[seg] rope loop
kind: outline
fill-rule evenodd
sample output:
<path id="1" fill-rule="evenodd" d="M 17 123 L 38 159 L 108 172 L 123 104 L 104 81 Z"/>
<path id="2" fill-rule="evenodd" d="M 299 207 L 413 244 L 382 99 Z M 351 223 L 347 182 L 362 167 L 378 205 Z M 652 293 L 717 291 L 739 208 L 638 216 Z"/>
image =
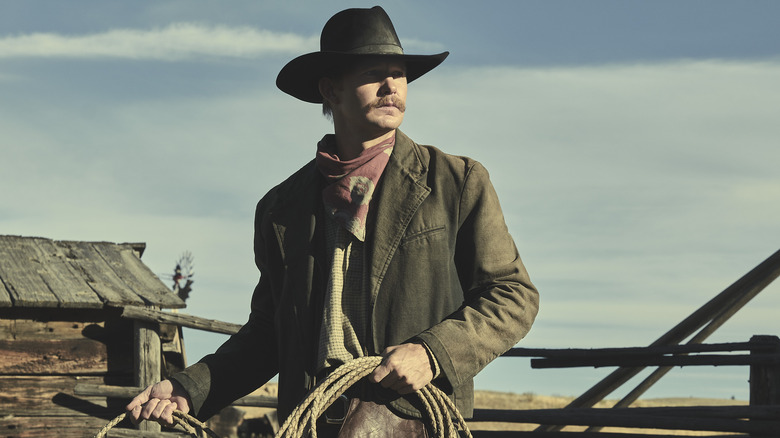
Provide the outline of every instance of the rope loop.
<path id="1" fill-rule="evenodd" d="M 219 436 L 207 427 L 207 425 L 194 417 L 181 411 L 176 410 L 173 413 L 174 426 L 180 426 L 188 434 L 196 438 L 210 437 L 211 438 L 219 438 Z M 126 413 L 122 413 L 105 425 L 93 438 L 103 438 L 107 436 L 108 431 L 121 422 L 126 417 Z"/>
<path id="2" fill-rule="evenodd" d="M 316 422 L 320 415 L 350 387 L 369 374 L 381 363 L 382 358 L 378 356 L 368 356 L 351 360 L 338 368 L 318 384 L 293 411 L 276 434 L 274 438 L 303 438 L 308 431 L 310 438 L 317 438 Z M 458 428 L 464 432 L 466 437 L 473 438 L 465 420 L 449 397 L 435 386 L 430 383 L 416 393 L 422 403 L 435 437 L 440 438 L 458 438 Z M 196 438 L 205 437 L 220 438 L 202 422 L 191 416 L 180 411 L 173 411 L 174 425 L 180 426 L 188 433 Z M 93 438 L 104 438 L 108 431 L 124 419 L 126 414 L 122 413 L 107 424 Z"/>
<path id="3" fill-rule="evenodd" d="M 382 358 L 378 356 L 368 356 L 352 360 L 339 367 L 324 380 L 319 383 L 293 411 L 276 434 L 274 438 L 302 438 L 307 431 L 311 438 L 317 438 L 316 421 L 323 412 L 349 388 L 362 378 L 370 374 L 381 363 Z M 458 428 L 464 431 L 467 437 L 473 437 L 466 422 L 452 401 L 437 387 L 430 383 L 416 393 L 422 402 L 433 430 L 434 436 L 438 438 L 458 438 Z"/>

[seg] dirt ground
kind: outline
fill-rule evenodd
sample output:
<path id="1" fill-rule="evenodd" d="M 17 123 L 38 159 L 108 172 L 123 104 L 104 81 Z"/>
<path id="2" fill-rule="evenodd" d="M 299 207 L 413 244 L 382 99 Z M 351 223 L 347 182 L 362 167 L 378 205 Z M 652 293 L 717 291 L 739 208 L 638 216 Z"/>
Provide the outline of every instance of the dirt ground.
<path id="1" fill-rule="evenodd" d="M 549 396 L 533 394 L 520 394 L 485 391 L 476 391 L 475 398 L 475 407 L 483 409 L 546 409 L 563 408 L 576 397 Z M 683 398 L 641 399 L 634 403 L 631 407 L 659 407 L 748 405 L 747 401 L 720 399 L 692 398 Z M 468 425 L 473 430 L 504 430 L 527 431 L 534 430 L 538 425 L 532 424 L 473 422 Z M 654 429 L 638 429 L 604 428 L 603 432 L 630 432 L 637 433 L 676 434 L 689 436 L 704 435 L 712 435 L 712 432 L 673 431 Z M 271 409 L 241 407 L 245 414 L 244 419 L 259 418 L 267 414 Z M 276 396 L 276 384 L 269 384 L 254 393 L 254 395 L 261 395 Z M 594 407 L 607 408 L 612 406 L 617 400 L 607 400 L 599 403 Z M 585 430 L 585 427 L 568 426 L 563 430 L 567 431 Z"/>

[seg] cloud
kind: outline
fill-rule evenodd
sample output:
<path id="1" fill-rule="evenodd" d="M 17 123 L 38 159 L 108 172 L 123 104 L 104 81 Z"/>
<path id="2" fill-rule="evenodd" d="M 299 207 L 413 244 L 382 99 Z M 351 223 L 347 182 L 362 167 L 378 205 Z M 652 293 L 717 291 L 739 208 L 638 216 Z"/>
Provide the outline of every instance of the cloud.
<path id="1" fill-rule="evenodd" d="M 51 33 L 35 33 L 16 36 L 7 36 L 0 38 L 0 58 L 115 58 L 141 60 L 175 61 L 202 58 L 256 58 L 275 53 L 297 54 L 317 49 L 317 37 L 306 37 L 290 33 L 282 33 L 247 27 L 211 26 L 193 23 L 174 23 L 165 27 L 147 30 L 131 29 L 116 29 L 88 35 L 67 35 Z"/>
<path id="2" fill-rule="evenodd" d="M 441 68 L 412 84 L 404 131 L 417 141 L 478 159 L 489 168 L 511 231 L 543 299 L 538 322 L 523 345 L 541 347 L 634 346 L 653 341 L 776 250 L 780 224 L 779 126 L 772 117 L 780 112 L 779 63 L 712 61 L 546 68 Z M 197 280 L 187 311 L 200 316 L 242 323 L 256 277 L 251 254 L 253 206 L 259 197 L 311 157 L 315 141 L 330 128 L 315 106 L 295 101 L 274 88 L 271 73 L 216 89 L 211 81 L 194 76 L 182 94 L 160 96 L 139 85 L 129 97 L 118 92 L 101 95 L 92 83 L 69 81 L 59 74 L 47 79 L 60 88 L 78 87 L 70 93 L 30 97 L 43 80 L 7 86 L 0 112 L 0 129 L 9 147 L 0 168 L 0 204 L 0 228 L 6 233 L 72 239 L 148 242 L 144 261 L 157 273 L 167 273 L 182 250 L 191 250 L 196 258 Z M 752 334 L 772 332 L 780 302 L 780 282 L 752 301 L 710 340 L 714 342 L 746 341 Z M 220 341 L 195 332 L 186 339 L 191 360 L 216 349 Z M 138 80 L 169 81 L 192 73 L 188 65 L 165 65 Z M 97 69 L 101 63 L 80 64 L 73 69 Z"/>

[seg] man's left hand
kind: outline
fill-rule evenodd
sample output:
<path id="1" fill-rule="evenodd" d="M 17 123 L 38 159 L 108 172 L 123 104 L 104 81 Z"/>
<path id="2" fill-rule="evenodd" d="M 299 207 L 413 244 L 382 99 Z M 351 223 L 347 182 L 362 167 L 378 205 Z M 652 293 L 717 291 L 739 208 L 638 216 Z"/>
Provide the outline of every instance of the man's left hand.
<path id="1" fill-rule="evenodd" d="M 381 363 L 368 377 L 370 381 L 381 384 L 385 388 L 391 389 L 402 395 L 412 393 L 421 389 L 431 382 L 433 375 L 432 365 L 426 347 L 418 343 L 408 343 L 386 348 L 382 354 L 383 359 Z"/>

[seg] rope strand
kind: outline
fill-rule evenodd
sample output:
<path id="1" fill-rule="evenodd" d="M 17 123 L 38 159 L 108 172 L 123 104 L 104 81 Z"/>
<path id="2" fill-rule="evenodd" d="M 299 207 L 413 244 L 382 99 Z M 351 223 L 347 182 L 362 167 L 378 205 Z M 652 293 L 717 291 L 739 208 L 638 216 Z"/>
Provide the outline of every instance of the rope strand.
<path id="1" fill-rule="evenodd" d="M 350 387 L 358 381 L 372 372 L 381 362 L 383 358 L 376 356 L 370 356 L 355 359 L 346 363 L 337 369 L 315 387 L 304 400 L 294 410 L 276 434 L 274 438 L 301 438 L 307 430 L 312 438 L 317 438 L 316 425 L 316 419 L 340 396 Z M 425 387 L 417 392 L 433 429 L 434 436 L 441 438 L 458 438 L 458 428 L 464 431 L 467 437 L 473 437 L 466 422 L 452 401 L 439 389 L 430 383 Z M 452 418 L 453 414 L 457 422 L 457 428 Z"/>
<path id="2" fill-rule="evenodd" d="M 173 413 L 174 426 L 180 426 L 187 433 L 195 437 L 200 437 L 207 436 L 213 438 L 219 438 L 219 436 L 207 427 L 207 425 L 194 417 L 181 411 L 175 410 Z M 103 438 L 107 436 L 108 431 L 125 419 L 127 413 L 122 413 L 107 423 L 93 438 Z"/>
<path id="3" fill-rule="evenodd" d="M 319 383 L 293 411 L 276 434 L 274 438 L 302 438 L 307 431 L 312 438 L 317 438 L 316 422 L 320 415 L 350 387 L 369 374 L 381 363 L 382 358 L 377 356 L 369 356 L 352 360 L 339 367 L 325 379 Z M 452 401 L 437 387 L 430 383 L 416 393 L 421 401 L 432 428 L 434 436 L 438 438 L 458 438 L 458 427 L 465 432 L 465 436 L 471 438 L 471 433 L 466 422 Z M 174 425 L 181 426 L 187 433 L 197 437 L 204 433 L 213 438 L 220 438 L 202 422 L 188 414 L 178 411 L 173 411 Z M 122 413 L 107 424 L 93 438 L 104 438 L 108 431 L 124 419 L 126 414 Z M 456 423 L 452 422 L 454 415 Z"/>

